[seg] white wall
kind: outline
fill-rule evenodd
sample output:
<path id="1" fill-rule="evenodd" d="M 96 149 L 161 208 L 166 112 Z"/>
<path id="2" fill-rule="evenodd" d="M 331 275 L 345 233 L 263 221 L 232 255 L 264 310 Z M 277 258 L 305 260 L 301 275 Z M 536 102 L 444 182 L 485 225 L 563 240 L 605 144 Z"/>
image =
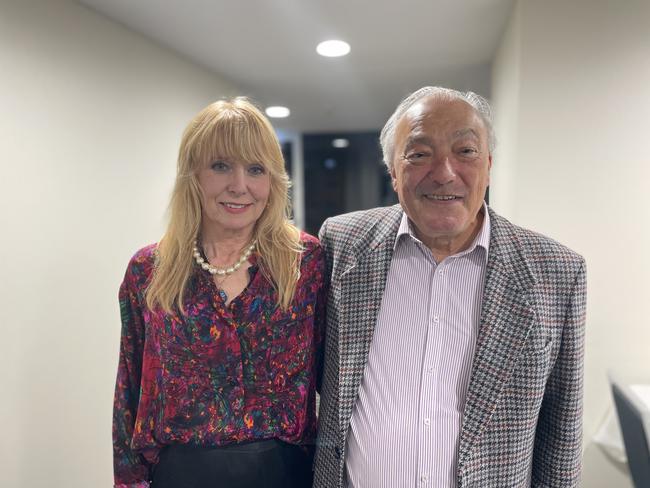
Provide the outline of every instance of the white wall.
<path id="1" fill-rule="evenodd" d="M 511 14 L 511 18 L 504 33 L 498 53 L 493 63 L 492 95 L 494 114 L 494 128 L 496 135 L 496 150 L 493 156 L 493 165 L 490 178 L 490 205 L 498 210 L 504 215 L 511 216 L 514 208 L 516 193 L 515 177 L 517 166 L 517 133 L 520 91 L 520 60 L 521 54 L 520 27 L 521 23 L 519 19 L 521 9 L 516 2 Z"/>
<path id="2" fill-rule="evenodd" d="M 505 155 L 505 169 L 499 174 L 500 158 L 496 159 L 491 194 L 495 208 L 516 222 L 554 237 L 584 255 L 588 266 L 588 306 L 585 375 L 585 462 L 583 484 L 586 488 L 632 486 L 627 477 L 590 442 L 612 403 L 605 372 L 613 368 L 628 378 L 650 380 L 650 320 L 647 307 L 650 291 L 650 167 L 650 3 L 646 0 L 612 1 L 596 0 L 519 0 L 500 49 L 493 71 L 494 102 L 501 147 L 496 153 Z"/>
<path id="3" fill-rule="evenodd" d="M 99 487 L 112 485 L 111 410 L 120 328 L 116 293 L 129 258 L 138 247 L 158 239 L 163 229 L 164 214 L 175 171 L 176 154 L 182 130 L 193 114 L 218 97 L 238 94 L 227 82 L 78 5 L 68 1 L 0 1 L 0 230 L 0 300 L 2 305 L 0 353 L 0 374 L 2 383 L 0 453 L 3 487 Z"/>

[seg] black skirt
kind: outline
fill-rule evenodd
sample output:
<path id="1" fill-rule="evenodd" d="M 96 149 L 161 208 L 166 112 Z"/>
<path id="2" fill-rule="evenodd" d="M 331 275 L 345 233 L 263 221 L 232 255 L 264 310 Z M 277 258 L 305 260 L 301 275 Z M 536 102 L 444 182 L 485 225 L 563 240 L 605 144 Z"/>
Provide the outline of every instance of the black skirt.
<path id="1" fill-rule="evenodd" d="M 219 447 L 203 447 L 188 445 L 169 445 L 160 452 L 159 461 L 153 472 L 152 488 L 311 488 L 313 480 L 312 467 L 313 451 L 311 447 L 297 446 L 274 439 Z"/>

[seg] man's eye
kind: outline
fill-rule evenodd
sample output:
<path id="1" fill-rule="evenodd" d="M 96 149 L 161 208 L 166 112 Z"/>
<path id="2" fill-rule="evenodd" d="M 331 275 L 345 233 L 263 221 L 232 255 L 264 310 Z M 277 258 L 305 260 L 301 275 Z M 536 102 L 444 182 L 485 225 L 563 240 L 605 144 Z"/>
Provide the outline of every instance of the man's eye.
<path id="1" fill-rule="evenodd" d="M 473 155 L 478 154 L 478 150 L 474 148 L 470 147 L 465 147 L 460 150 L 460 153 L 464 155 L 469 156 Z"/>
<path id="2" fill-rule="evenodd" d="M 413 164 L 424 163 L 431 159 L 431 155 L 426 152 L 412 152 L 406 154 L 405 158 L 408 162 Z"/>
<path id="3" fill-rule="evenodd" d="M 230 166 L 229 165 L 226 161 L 220 160 L 215 160 L 211 165 L 211 167 L 214 171 L 223 172 L 228 170 Z"/>
<path id="4" fill-rule="evenodd" d="M 266 173 L 266 169 L 261 165 L 251 165 L 248 170 L 251 175 L 256 176 L 264 175 Z"/>

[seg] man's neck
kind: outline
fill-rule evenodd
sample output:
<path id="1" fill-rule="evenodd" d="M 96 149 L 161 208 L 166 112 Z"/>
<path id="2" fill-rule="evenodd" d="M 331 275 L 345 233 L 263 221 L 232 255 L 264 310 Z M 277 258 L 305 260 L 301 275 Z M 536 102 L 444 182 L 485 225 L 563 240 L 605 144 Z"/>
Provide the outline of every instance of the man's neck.
<path id="1" fill-rule="evenodd" d="M 432 254 L 436 263 L 442 262 L 445 258 L 468 249 L 472 244 L 481 230 L 484 219 L 484 213 L 482 208 L 477 215 L 476 219 L 472 222 L 466 230 L 457 236 L 431 237 L 423 236 L 413 224 L 413 229 L 416 236 L 428 247 Z"/>

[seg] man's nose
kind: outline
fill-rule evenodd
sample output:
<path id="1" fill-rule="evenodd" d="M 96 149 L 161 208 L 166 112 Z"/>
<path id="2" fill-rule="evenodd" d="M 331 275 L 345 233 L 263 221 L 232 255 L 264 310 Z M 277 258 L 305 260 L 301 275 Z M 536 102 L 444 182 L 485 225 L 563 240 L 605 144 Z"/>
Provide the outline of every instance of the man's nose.
<path id="1" fill-rule="evenodd" d="M 428 176 L 438 184 L 443 185 L 452 182 L 456 177 L 455 171 L 451 157 L 447 154 L 436 156 L 430 166 Z"/>

